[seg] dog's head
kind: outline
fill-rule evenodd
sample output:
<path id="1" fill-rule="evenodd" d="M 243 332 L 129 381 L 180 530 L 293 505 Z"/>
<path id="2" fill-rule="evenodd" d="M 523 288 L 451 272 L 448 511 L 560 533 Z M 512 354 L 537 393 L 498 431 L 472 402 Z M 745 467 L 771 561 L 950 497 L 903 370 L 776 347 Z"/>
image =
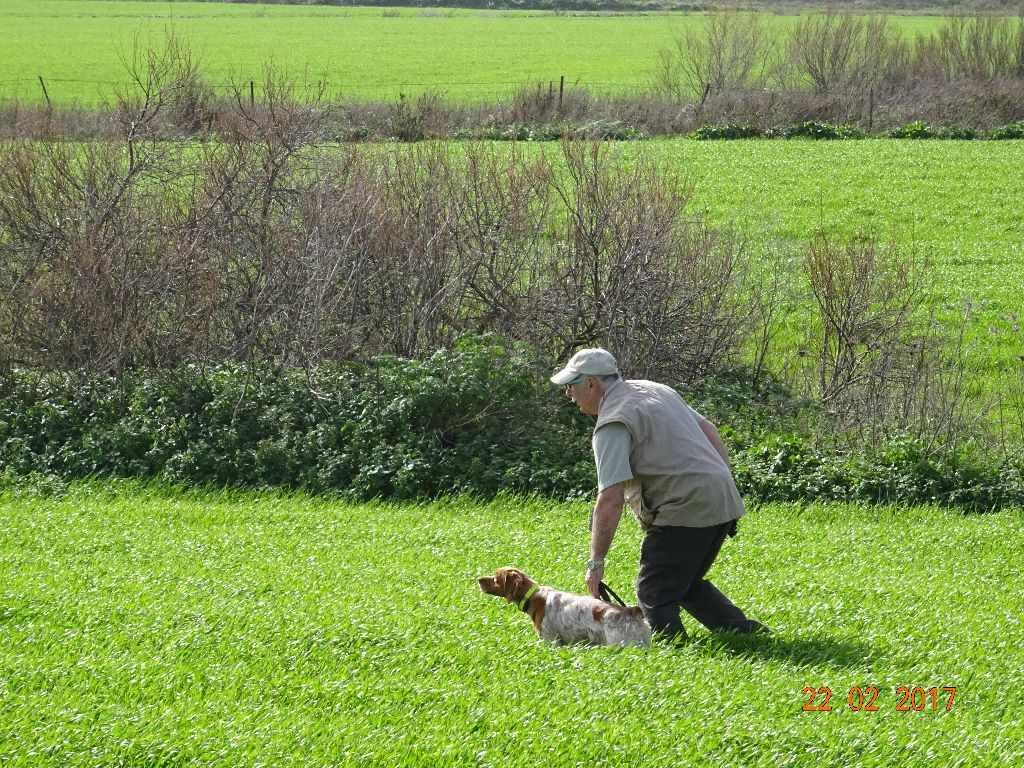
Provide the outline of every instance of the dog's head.
<path id="1" fill-rule="evenodd" d="M 482 591 L 486 593 L 503 597 L 514 603 L 519 603 L 535 583 L 521 571 L 510 567 L 498 568 L 493 577 L 479 577 L 478 582 Z"/>

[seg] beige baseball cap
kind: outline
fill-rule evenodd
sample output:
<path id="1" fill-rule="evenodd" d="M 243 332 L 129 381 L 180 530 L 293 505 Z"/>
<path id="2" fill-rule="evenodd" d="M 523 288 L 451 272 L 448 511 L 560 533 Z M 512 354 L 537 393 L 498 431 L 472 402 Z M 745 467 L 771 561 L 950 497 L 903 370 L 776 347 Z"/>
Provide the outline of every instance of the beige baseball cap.
<path id="1" fill-rule="evenodd" d="M 578 377 L 588 375 L 610 375 L 618 372 L 617 362 L 613 356 L 606 350 L 599 348 L 581 349 L 573 356 L 565 367 L 550 378 L 551 382 L 557 385 L 564 386 Z"/>

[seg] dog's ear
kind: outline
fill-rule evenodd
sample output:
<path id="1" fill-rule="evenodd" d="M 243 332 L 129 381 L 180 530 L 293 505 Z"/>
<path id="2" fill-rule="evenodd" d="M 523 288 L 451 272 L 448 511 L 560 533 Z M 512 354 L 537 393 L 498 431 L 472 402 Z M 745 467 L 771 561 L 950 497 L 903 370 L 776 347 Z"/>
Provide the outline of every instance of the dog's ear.
<path id="1" fill-rule="evenodd" d="M 510 600 L 514 600 L 516 595 L 522 590 L 522 580 L 519 572 L 513 569 L 507 569 L 504 573 L 504 579 L 503 590 L 506 597 Z"/>
<path id="2" fill-rule="evenodd" d="M 525 594 L 528 586 L 526 574 L 514 568 L 508 568 L 503 571 L 505 571 L 504 594 L 511 602 L 518 602 Z"/>

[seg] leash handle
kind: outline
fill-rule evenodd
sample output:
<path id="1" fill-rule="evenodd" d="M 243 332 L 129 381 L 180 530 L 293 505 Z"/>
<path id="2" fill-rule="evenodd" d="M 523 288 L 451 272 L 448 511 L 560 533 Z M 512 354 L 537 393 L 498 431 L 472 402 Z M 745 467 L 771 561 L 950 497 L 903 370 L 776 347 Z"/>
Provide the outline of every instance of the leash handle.
<path id="1" fill-rule="evenodd" d="M 602 580 L 599 584 L 599 594 L 601 599 L 605 602 L 614 604 L 613 601 L 618 603 L 620 606 L 627 607 L 627 604 L 605 583 Z"/>

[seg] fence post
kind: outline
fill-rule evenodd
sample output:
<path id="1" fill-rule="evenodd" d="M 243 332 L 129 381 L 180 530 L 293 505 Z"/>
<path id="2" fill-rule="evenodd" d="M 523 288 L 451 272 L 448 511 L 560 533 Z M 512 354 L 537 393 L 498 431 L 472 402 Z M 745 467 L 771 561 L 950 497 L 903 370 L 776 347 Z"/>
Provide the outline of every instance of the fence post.
<path id="1" fill-rule="evenodd" d="M 250 79 L 250 106 L 254 106 L 255 97 L 254 86 L 254 81 Z"/>
<path id="2" fill-rule="evenodd" d="M 562 110 L 564 89 L 564 85 L 565 75 L 560 76 L 559 97 L 558 106 L 559 104 L 559 111 Z"/>
<path id="3" fill-rule="evenodd" d="M 51 101 L 47 91 L 43 77 L 39 74 L 39 81 L 41 85 L 43 94 L 47 104 L 48 109 L 52 109 Z"/>

